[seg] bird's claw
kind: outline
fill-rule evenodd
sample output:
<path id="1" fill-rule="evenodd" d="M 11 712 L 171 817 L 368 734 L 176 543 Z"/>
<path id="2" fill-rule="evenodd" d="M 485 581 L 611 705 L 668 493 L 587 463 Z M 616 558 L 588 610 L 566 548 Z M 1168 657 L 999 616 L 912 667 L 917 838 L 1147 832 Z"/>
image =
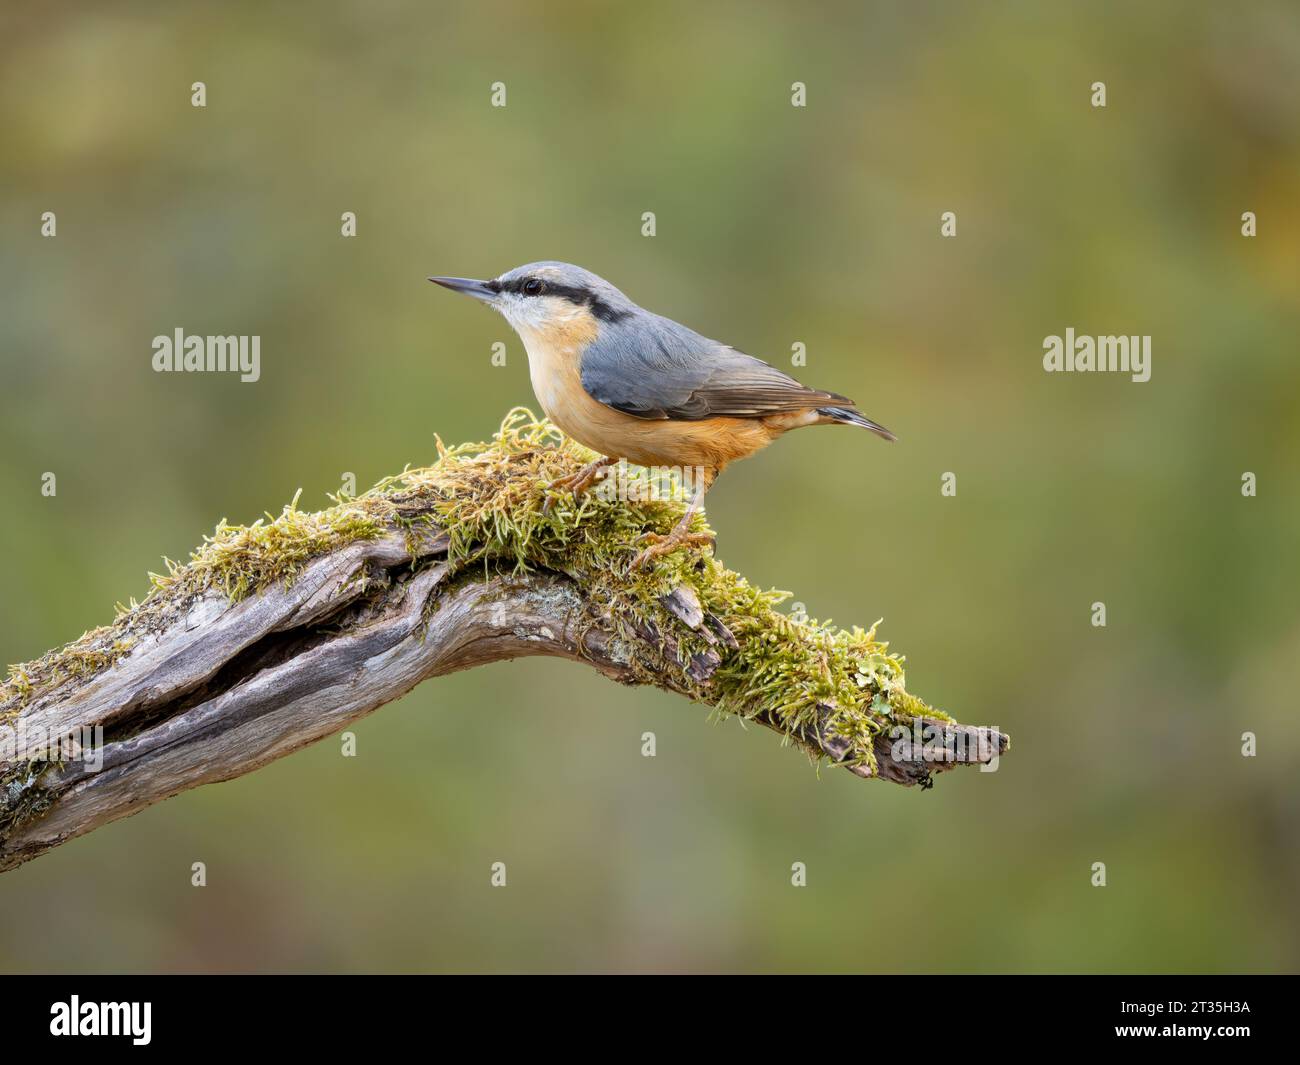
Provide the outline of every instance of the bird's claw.
<path id="1" fill-rule="evenodd" d="M 637 540 L 648 544 L 632 561 L 632 569 L 643 569 L 656 557 L 669 553 L 680 547 L 693 546 L 702 546 L 715 547 L 716 541 L 713 536 L 703 533 L 692 533 L 676 530 L 667 536 L 651 532 L 644 534 Z"/>
<path id="2" fill-rule="evenodd" d="M 572 475 L 558 478 L 546 487 L 547 496 L 542 505 L 543 514 L 549 515 L 555 504 L 554 492 L 571 492 L 575 502 L 597 481 L 603 477 L 605 468 L 611 464 L 613 460 L 605 459 L 590 464 Z"/>
<path id="3" fill-rule="evenodd" d="M 544 490 L 545 496 L 541 507 L 543 515 L 549 516 L 563 500 L 564 494 L 572 494 L 575 505 L 581 493 L 573 491 L 571 483 L 572 478 L 560 478 L 546 485 Z"/>
<path id="4" fill-rule="evenodd" d="M 557 479 L 546 486 L 546 496 L 542 505 L 542 513 L 548 517 L 556 506 L 558 493 L 572 493 L 575 503 L 589 485 L 580 483 L 575 477 L 566 477 Z"/>

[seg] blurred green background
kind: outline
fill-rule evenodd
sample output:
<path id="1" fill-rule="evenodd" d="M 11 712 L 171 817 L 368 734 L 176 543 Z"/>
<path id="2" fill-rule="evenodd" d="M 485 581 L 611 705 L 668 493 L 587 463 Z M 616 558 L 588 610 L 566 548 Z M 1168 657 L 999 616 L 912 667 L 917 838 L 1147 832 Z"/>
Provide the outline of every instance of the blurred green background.
<path id="1" fill-rule="evenodd" d="M 502 319 L 426 283 L 428 273 L 488 276 L 539 257 L 575 261 L 607 277 L 640 303 L 786 367 L 793 342 L 807 344 L 806 381 L 853 396 L 901 442 L 831 428 L 799 433 L 727 473 L 708 499 L 722 558 L 757 583 L 789 588 L 814 616 L 870 624 L 909 658 L 908 687 L 967 722 L 1001 726 L 1015 743 L 997 773 L 953 772 L 927 794 L 813 769 L 766 730 L 708 724 L 705 710 L 654 690 L 621 689 L 576 664 L 526 659 L 430 682 L 359 725 L 356 759 L 331 739 L 242 780 L 187 793 L 0 877 L 0 970 L 1276 971 L 1300 968 L 1300 738 L 1296 543 L 1300 540 L 1300 10 L 1279 3 L 714 4 L 9 4 L 0 18 L 0 495 L 0 659 L 20 662 L 111 618 L 113 602 L 142 595 L 163 554 L 181 558 L 221 517 L 248 522 L 302 492 L 314 508 L 352 471 L 361 486 L 433 456 L 433 440 L 485 439 L 511 405 L 533 404 L 523 349 Z M 151 337 L 176 329 L 262 336 L 261 382 L 151 371 Z M 1153 379 L 1043 373 L 1042 338 L 1065 330 L 1153 335 Z M 489 864 L 507 862 L 509 887 L 489 888 Z M 207 862 L 209 887 L 189 886 L 194 860 Z M 41 212 L 57 212 L 57 238 L 40 237 Z M 1089 106 L 1091 82 L 1107 83 L 1108 107 Z M 191 82 L 207 83 L 207 109 L 190 106 Z M 957 238 L 938 235 L 945 210 L 958 213 Z M 358 236 L 340 236 L 341 212 L 357 212 Z M 793 861 L 808 864 L 808 887 L 790 887 Z M 1241 757 L 1242 732 L 1258 734 L 1258 757 Z M 1239 234 L 1245 210 L 1258 213 L 1259 236 Z M 807 83 L 808 107 L 790 106 L 793 81 Z M 507 342 L 508 366 L 491 367 L 492 342 Z M 641 757 L 642 732 L 657 733 L 658 757 Z M 957 497 L 940 496 L 942 472 L 958 474 Z M 489 106 L 494 81 L 507 84 L 507 108 Z M 1242 498 L 1242 472 L 1258 475 L 1258 497 Z M 1090 886 L 1095 861 L 1107 863 L 1108 887 Z M 1096 600 L 1107 603 L 1108 627 L 1089 624 Z M 57 497 L 41 496 L 43 472 L 57 473 Z M 656 212 L 657 236 L 641 236 L 642 212 Z"/>

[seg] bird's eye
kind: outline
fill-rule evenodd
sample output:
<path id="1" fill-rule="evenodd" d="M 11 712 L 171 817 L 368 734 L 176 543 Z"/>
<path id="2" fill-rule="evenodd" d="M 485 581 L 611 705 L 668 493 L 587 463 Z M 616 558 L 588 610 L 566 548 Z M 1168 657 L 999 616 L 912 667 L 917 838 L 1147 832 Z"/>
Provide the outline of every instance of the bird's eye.
<path id="1" fill-rule="evenodd" d="M 544 283 L 539 278 L 529 278 L 522 284 L 522 293 L 528 296 L 538 296 L 544 291 Z"/>

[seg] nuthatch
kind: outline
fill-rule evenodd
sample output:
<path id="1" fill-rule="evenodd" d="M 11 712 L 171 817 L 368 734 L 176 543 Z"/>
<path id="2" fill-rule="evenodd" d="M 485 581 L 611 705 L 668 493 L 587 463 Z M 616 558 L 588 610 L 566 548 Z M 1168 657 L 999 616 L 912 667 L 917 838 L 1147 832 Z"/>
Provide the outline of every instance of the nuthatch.
<path id="1" fill-rule="evenodd" d="M 487 281 L 431 276 L 430 281 L 481 300 L 500 312 L 521 337 L 528 355 L 532 386 L 547 416 L 566 434 L 603 456 L 559 485 L 578 494 L 589 488 L 604 467 L 624 459 L 636 465 L 701 469 L 691 503 L 675 529 L 666 537 L 649 536 L 651 543 L 635 560 L 638 566 L 681 545 L 707 538 L 689 532 L 689 524 L 708 487 L 729 463 L 751 455 L 790 429 L 817 424 L 847 424 L 869 429 L 889 441 L 894 435 L 862 414 L 842 395 L 808 388 L 771 365 L 641 308 L 604 279 L 576 265 L 549 261 L 524 265 Z"/>

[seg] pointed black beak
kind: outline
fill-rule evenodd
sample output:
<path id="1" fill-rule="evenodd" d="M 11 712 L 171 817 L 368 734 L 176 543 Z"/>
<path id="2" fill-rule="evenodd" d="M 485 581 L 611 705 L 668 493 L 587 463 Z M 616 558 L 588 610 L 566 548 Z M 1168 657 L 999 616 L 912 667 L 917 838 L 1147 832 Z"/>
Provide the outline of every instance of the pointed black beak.
<path id="1" fill-rule="evenodd" d="M 486 301 L 491 301 L 497 296 L 497 292 L 488 282 L 463 278 L 434 276 L 427 279 L 448 289 Z"/>

